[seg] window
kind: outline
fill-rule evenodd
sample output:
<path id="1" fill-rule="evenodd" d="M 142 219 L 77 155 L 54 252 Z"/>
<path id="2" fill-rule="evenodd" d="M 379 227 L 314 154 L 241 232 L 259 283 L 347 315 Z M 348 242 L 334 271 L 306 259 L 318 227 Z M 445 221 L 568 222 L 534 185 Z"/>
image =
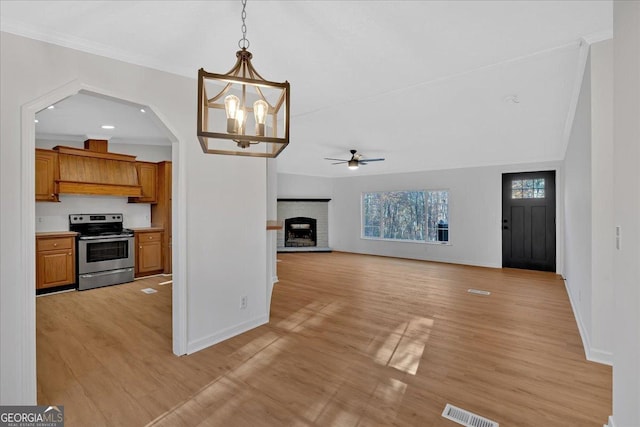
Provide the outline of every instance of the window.
<path id="1" fill-rule="evenodd" d="M 540 179 L 522 179 L 512 180 L 512 199 L 520 199 L 541 198 L 545 198 L 545 179 L 544 178 Z"/>
<path id="2" fill-rule="evenodd" d="M 448 242 L 449 227 L 448 224 L 448 191 L 427 191 L 427 212 L 428 234 L 427 242 Z"/>
<path id="3" fill-rule="evenodd" d="M 362 238 L 393 240 L 437 242 L 448 242 L 448 191 L 397 191 L 393 192 L 382 192 L 362 193 Z"/>

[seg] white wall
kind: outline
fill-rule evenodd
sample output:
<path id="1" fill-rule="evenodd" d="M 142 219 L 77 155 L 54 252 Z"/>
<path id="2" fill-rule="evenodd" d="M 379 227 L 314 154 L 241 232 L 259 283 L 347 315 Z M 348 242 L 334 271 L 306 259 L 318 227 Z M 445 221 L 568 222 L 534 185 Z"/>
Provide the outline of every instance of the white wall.
<path id="1" fill-rule="evenodd" d="M 612 364 L 613 338 L 611 332 L 613 328 L 613 319 L 611 315 L 613 308 L 613 262 L 614 242 L 612 238 L 614 209 L 613 184 L 613 40 L 608 40 L 591 45 L 591 77 L 591 195 L 591 266 L 592 292 L 591 299 L 592 309 L 590 355 L 591 360 Z"/>
<path id="2" fill-rule="evenodd" d="M 582 84 L 574 118 L 572 130 L 564 159 L 565 181 L 565 232 L 564 236 L 566 248 L 564 277 L 566 281 L 568 291 L 579 327 L 586 353 L 588 354 L 590 346 L 591 326 L 591 250 L 592 246 L 591 225 L 592 221 L 591 178 L 591 81 L 590 60 L 587 61 Z"/>
<path id="3" fill-rule="evenodd" d="M 621 248 L 614 251 L 614 308 L 611 314 L 614 320 L 612 332 L 614 339 L 613 388 L 613 420 L 609 426 L 627 427 L 640 426 L 640 202 L 640 1 L 614 1 L 614 216 L 614 224 L 621 227 Z"/>
<path id="4" fill-rule="evenodd" d="M 2 119 L 0 153 L 0 255 L 0 404 L 34 404 L 36 397 L 35 370 L 35 250 L 32 236 L 35 231 L 34 170 L 33 104 L 43 109 L 36 100 L 50 97 L 68 87 L 73 86 L 149 106 L 167 125 L 178 141 L 173 148 L 175 195 L 173 212 L 177 222 L 175 230 L 174 310 L 185 311 L 185 351 L 194 351 L 267 321 L 266 300 L 266 168 L 264 159 L 203 155 L 195 134 L 197 84 L 195 79 L 190 79 L 8 34 L 3 32 L 0 38 L 0 88 Z M 248 296 L 249 305 L 246 310 L 239 310 L 240 296 Z"/>
<path id="5" fill-rule="evenodd" d="M 331 198 L 333 191 L 333 179 L 326 177 L 305 176 L 299 175 L 278 173 L 277 178 L 277 192 L 278 198 Z"/>
<path id="6" fill-rule="evenodd" d="M 334 214 L 330 216 L 330 245 L 334 250 L 361 253 L 493 267 L 502 267 L 501 194 L 503 173 L 544 170 L 559 170 L 559 164 L 555 163 L 472 168 L 345 178 L 338 178 L 334 181 L 332 205 Z M 371 191 L 416 190 L 420 189 L 449 190 L 449 245 L 361 239 L 361 193 Z M 560 272 L 562 264 L 561 229 L 558 233 L 559 239 L 557 266 Z M 562 199 L 562 176 L 559 172 L 556 181 L 558 201 Z"/>

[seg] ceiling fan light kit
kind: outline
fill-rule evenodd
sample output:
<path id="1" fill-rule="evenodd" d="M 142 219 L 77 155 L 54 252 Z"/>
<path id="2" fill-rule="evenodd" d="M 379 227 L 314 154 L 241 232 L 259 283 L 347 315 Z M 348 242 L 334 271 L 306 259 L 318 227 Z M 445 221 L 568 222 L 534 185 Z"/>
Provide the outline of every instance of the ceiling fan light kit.
<path id="1" fill-rule="evenodd" d="M 289 142 L 290 86 L 288 82 L 279 83 L 266 80 L 256 71 L 251 62 L 252 55 L 247 49 L 250 43 L 246 38 L 246 0 L 242 0 L 242 30 L 243 36 L 238 43 L 240 50 L 236 52 L 237 60 L 232 69 L 225 74 L 210 73 L 201 68 L 198 72 L 198 102 L 197 135 L 204 153 L 276 158 Z"/>
<path id="2" fill-rule="evenodd" d="M 370 162 L 384 161 L 384 158 L 363 159 L 361 154 L 356 154 L 358 150 L 352 149 L 350 150 L 351 156 L 350 160 L 343 159 L 325 158 L 325 160 L 337 161 L 332 165 L 344 164 L 348 164 L 347 165 L 350 170 L 357 170 L 360 165 L 366 165 Z"/>

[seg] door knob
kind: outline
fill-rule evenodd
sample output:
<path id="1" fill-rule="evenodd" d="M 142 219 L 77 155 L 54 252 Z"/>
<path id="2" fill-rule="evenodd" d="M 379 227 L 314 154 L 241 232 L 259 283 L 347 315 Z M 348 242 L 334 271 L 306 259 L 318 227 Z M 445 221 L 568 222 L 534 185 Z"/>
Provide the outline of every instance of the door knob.
<path id="1" fill-rule="evenodd" d="M 505 230 L 508 230 L 510 228 L 507 226 L 503 226 L 504 231 Z"/>

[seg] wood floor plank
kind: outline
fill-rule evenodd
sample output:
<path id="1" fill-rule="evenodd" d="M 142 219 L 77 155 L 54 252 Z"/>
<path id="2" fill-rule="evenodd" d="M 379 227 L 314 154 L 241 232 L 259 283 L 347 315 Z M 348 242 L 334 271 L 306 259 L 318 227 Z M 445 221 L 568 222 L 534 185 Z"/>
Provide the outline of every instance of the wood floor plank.
<path id="1" fill-rule="evenodd" d="M 499 422 L 501 426 L 602 426 L 611 412 L 611 367 L 585 361 L 584 350 L 562 279 L 555 274 L 512 269 L 493 269 L 341 253 L 279 253 L 278 282 L 273 291 L 270 323 L 189 356 L 177 357 L 171 353 L 171 285 L 158 286 L 164 277 L 150 277 L 132 283 L 93 290 L 38 297 L 37 302 L 38 403 L 65 404 L 66 425 L 247 426 L 456 426 L 440 416 L 447 402 Z M 469 287 L 489 291 L 489 296 L 468 294 Z M 149 295 L 139 291 L 149 286 L 159 291 Z"/>

